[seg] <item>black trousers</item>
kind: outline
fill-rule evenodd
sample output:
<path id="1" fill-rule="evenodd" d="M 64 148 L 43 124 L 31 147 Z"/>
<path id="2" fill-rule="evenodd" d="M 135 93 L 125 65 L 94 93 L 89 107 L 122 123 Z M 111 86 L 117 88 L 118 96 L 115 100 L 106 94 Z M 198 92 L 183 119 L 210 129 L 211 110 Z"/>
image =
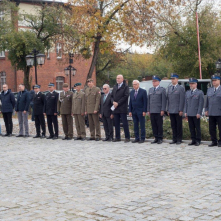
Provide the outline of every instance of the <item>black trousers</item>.
<path id="1" fill-rule="evenodd" d="M 212 142 L 213 142 L 217 143 L 217 138 L 216 127 L 218 124 L 219 134 L 219 139 L 218 141 L 220 145 L 221 143 L 221 116 L 209 116 L 209 130 Z"/>
<path id="2" fill-rule="evenodd" d="M 154 139 L 161 140 L 163 139 L 163 115 L 162 117 L 160 113 L 151 113 L 150 116 L 152 128 L 154 137 L 156 138 Z"/>
<path id="3" fill-rule="evenodd" d="M 180 141 L 181 143 L 182 139 L 183 132 L 182 125 L 182 116 L 181 116 L 178 114 L 170 114 L 171 126 L 173 134 L 173 141 L 178 142 Z"/>
<path id="4" fill-rule="evenodd" d="M 200 117 L 198 120 L 196 116 L 188 116 L 188 122 L 191 135 L 191 138 L 193 142 L 201 142 L 201 134 L 200 121 Z"/>
<path id="5" fill-rule="evenodd" d="M 57 115 L 47 115 L 47 121 L 49 133 L 51 137 L 55 137 L 54 136 L 58 137 L 58 122 Z M 54 131 L 53 129 L 54 126 Z"/>
<path id="6" fill-rule="evenodd" d="M 123 113 L 124 114 L 114 114 L 115 131 L 116 135 L 116 139 L 121 139 L 120 130 L 120 119 L 122 120 L 125 136 L 125 138 L 130 139 L 130 135 L 128 123 L 127 118 L 127 114 Z"/>
<path id="7" fill-rule="evenodd" d="M 113 139 L 113 119 L 112 119 L 109 117 L 102 116 L 103 124 L 105 132 L 105 134 L 106 138 Z"/>
<path id="8" fill-rule="evenodd" d="M 42 135 L 45 135 L 46 133 L 45 126 L 45 122 L 44 115 L 42 114 L 38 115 L 34 115 L 35 119 L 36 134 L 39 136 L 40 136 L 40 126 L 42 130 Z"/>
<path id="9" fill-rule="evenodd" d="M 12 116 L 12 112 L 6 112 L 8 113 L 3 113 L 3 117 L 5 124 L 6 130 L 6 134 L 12 134 L 13 128 Z"/>

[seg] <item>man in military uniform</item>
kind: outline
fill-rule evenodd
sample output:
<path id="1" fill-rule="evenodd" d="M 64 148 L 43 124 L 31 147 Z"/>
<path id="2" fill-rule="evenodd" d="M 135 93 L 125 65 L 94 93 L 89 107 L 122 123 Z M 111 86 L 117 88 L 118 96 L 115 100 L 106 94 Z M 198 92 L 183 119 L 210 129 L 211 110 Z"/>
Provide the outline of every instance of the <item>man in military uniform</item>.
<path id="1" fill-rule="evenodd" d="M 192 142 L 187 145 L 192 145 L 199 146 L 201 141 L 201 136 L 200 119 L 204 105 L 204 95 L 202 91 L 198 89 L 197 88 L 197 84 L 198 80 L 194 78 L 190 78 L 189 80 L 190 90 L 189 89 L 186 93 L 185 101 L 185 105 L 184 109 L 185 117 L 188 117 L 189 128 L 190 130 Z"/>
<path id="2" fill-rule="evenodd" d="M 177 145 L 181 144 L 182 140 L 182 118 L 185 101 L 185 91 L 183 87 L 178 84 L 178 80 L 179 76 L 175 73 L 172 73 L 171 76 L 171 80 L 172 84 L 171 85 L 168 89 L 167 94 L 167 111 L 171 121 L 171 126 L 173 133 L 173 139 L 171 143 L 169 144 L 177 144 Z"/>
<path id="3" fill-rule="evenodd" d="M 150 117 L 151 121 L 152 128 L 154 137 L 155 137 L 155 140 L 152 142 L 150 143 L 155 144 L 153 143 L 161 144 L 163 139 L 163 116 L 166 109 L 166 92 L 165 88 L 164 88 L 159 85 L 161 80 L 158 76 L 153 76 L 152 79 L 153 87 L 149 89 L 148 98 L 147 112 Z"/>
<path id="4" fill-rule="evenodd" d="M 33 137 L 36 138 L 45 138 L 46 133 L 45 120 L 43 112 L 44 112 L 45 99 L 45 95 L 44 94 L 40 92 L 40 87 L 39 85 L 35 85 L 34 88 L 35 94 L 33 98 L 33 107 L 35 122 L 36 132 L 36 136 Z M 40 133 L 40 126 L 42 130 L 42 136 Z"/>
<path id="5" fill-rule="evenodd" d="M 85 114 L 88 114 L 89 125 L 91 136 L 89 140 L 94 140 L 99 141 L 101 137 L 100 127 L 99 116 L 99 111 L 101 95 L 100 89 L 93 84 L 93 78 L 92 80 L 91 78 L 87 80 L 88 84 L 88 88 L 85 91 Z M 96 139 L 95 136 L 95 130 L 96 132 Z"/>
<path id="6" fill-rule="evenodd" d="M 207 98 L 206 102 L 205 109 L 206 116 L 209 116 L 209 130 L 211 137 L 212 142 L 209 146 L 209 147 L 216 146 L 218 142 L 218 146 L 221 147 L 221 93 L 220 80 L 220 76 L 219 76 L 215 74 L 211 77 L 212 81 L 212 87 L 208 89 L 207 94 Z M 216 125 L 218 125 L 219 133 L 219 140 L 217 140 L 216 127 Z"/>
<path id="7" fill-rule="evenodd" d="M 76 83 L 74 86 L 76 90 L 77 91 L 73 94 L 72 109 L 72 115 L 74 116 L 75 120 L 76 128 L 77 132 L 77 136 L 76 140 L 80 140 L 84 141 L 86 139 L 85 122 L 85 117 L 84 119 L 85 111 L 85 93 L 81 91 L 81 83 Z"/>
<path id="8" fill-rule="evenodd" d="M 71 115 L 72 110 L 72 106 L 73 92 L 68 90 L 68 85 L 69 84 L 65 83 L 63 85 L 63 90 L 59 95 L 58 105 L 57 108 L 58 114 L 61 114 L 63 129 L 65 136 L 63 139 L 64 140 L 72 140 L 73 136 L 73 118 Z"/>
<path id="9" fill-rule="evenodd" d="M 48 128 L 50 135 L 47 139 L 58 139 L 58 126 L 57 111 L 58 95 L 59 95 L 54 89 L 54 85 L 53 83 L 49 83 L 48 88 L 49 92 L 46 94 L 46 98 L 44 108 L 44 115 L 48 116 L 47 117 L 47 120 Z M 54 129 L 53 131 L 53 127 L 54 125 Z"/>

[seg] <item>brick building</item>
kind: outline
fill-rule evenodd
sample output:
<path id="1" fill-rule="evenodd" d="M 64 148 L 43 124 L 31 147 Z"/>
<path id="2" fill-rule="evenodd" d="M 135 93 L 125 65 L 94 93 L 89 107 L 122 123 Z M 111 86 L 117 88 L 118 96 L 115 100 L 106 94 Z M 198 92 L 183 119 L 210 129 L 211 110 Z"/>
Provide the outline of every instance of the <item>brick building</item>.
<path id="1" fill-rule="evenodd" d="M 45 64 L 37 67 L 38 84 L 41 85 L 41 91 L 47 90 L 47 86 L 49 82 L 53 82 L 56 86 L 56 90 L 61 90 L 64 82 L 69 84 L 70 80 L 70 77 L 65 75 L 64 69 L 68 66 L 68 58 L 67 53 L 65 54 L 62 50 L 62 46 L 59 42 L 55 44 L 55 47 L 46 52 Z M 18 71 L 12 67 L 10 62 L 7 57 L 7 52 L 2 51 L 0 54 L 0 90 L 2 90 L 2 84 L 7 83 L 12 91 L 18 91 L 18 85 L 23 82 L 24 75 L 22 71 Z M 76 82 L 82 82 L 82 88 L 86 81 L 88 71 L 90 67 L 91 59 L 86 60 L 79 56 L 75 56 L 78 58 L 74 58 L 74 63 L 72 64 L 77 70 L 76 75 L 72 77 L 72 81 L 71 85 L 73 86 Z M 41 0 L 37 1 L 21 0 L 19 2 L 19 11 L 33 12 L 35 10 L 36 6 Z M 35 85 L 35 71 L 33 66 L 30 72 L 30 77 L 31 85 Z M 4 12 L 0 10 L 0 19 L 4 19 Z M 19 28 L 24 28 L 23 24 L 18 22 L 17 26 L 19 31 Z M 93 74 L 94 81 L 96 81 L 95 72 Z"/>

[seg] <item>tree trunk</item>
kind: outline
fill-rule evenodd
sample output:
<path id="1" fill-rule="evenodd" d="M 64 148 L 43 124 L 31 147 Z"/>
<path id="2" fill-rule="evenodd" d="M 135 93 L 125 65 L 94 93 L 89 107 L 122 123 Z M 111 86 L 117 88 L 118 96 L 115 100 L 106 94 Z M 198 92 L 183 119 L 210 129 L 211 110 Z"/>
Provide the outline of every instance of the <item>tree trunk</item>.
<path id="1" fill-rule="evenodd" d="M 26 89 L 29 90 L 30 90 L 30 84 L 29 79 L 30 67 L 28 66 L 27 65 L 24 69 L 24 84 Z"/>
<path id="2" fill-rule="evenodd" d="M 98 56 L 98 55 L 100 48 L 99 49 L 101 37 L 100 35 L 99 38 L 98 36 L 94 46 L 93 56 L 91 64 L 87 77 L 85 85 L 87 84 L 87 79 L 91 78 L 97 62 Z"/>

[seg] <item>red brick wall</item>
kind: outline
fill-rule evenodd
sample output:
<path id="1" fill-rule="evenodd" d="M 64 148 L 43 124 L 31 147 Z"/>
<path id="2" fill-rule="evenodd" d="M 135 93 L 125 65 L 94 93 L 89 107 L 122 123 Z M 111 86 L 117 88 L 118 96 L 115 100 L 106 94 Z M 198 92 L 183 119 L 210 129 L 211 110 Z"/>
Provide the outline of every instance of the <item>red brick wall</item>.
<path id="1" fill-rule="evenodd" d="M 50 53 L 50 59 L 46 58 L 45 63 L 42 67 L 38 65 L 37 72 L 38 84 L 41 85 L 41 90 L 43 91 L 47 90 L 47 86 L 49 82 L 53 82 L 56 86 L 56 77 L 61 76 L 65 77 L 65 83 L 69 84 L 70 80 L 69 76 L 64 75 L 64 68 L 68 66 L 68 59 L 63 54 L 63 58 L 60 60 L 57 59 L 57 57 L 56 53 Z M 6 82 L 9 86 L 9 88 L 13 91 L 17 91 L 18 85 L 21 83 L 23 83 L 23 79 L 24 75 L 22 71 L 17 71 L 17 78 L 15 78 L 15 72 L 10 62 L 7 58 L 7 52 L 6 54 L 6 58 L 0 60 L 0 72 L 5 70 L 6 74 Z M 79 59 L 74 59 L 74 63 L 71 65 L 74 66 L 77 70 L 76 75 L 73 77 L 72 75 L 72 87 L 75 83 L 79 82 L 82 83 L 82 89 L 84 85 L 87 77 L 87 75 L 90 67 L 91 59 L 87 60 L 86 60 L 82 58 L 77 58 Z M 32 67 L 30 73 L 30 79 L 32 79 L 32 85 L 36 84 L 35 83 L 35 74 L 34 67 Z M 93 78 L 96 85 L 96 80 L 95 71 L 93 74 Z M 17 81 L 17 85 L 15 85 L 16 83 L 16 79 Z"/>

